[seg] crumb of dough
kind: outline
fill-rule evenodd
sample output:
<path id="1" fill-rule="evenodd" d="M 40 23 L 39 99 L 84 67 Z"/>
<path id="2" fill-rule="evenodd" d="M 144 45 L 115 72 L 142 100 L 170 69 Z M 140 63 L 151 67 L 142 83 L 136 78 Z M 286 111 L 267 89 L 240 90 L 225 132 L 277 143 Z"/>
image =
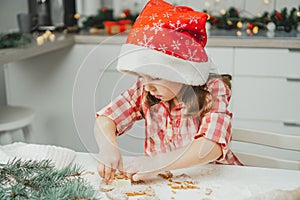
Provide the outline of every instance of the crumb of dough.
<path id="1" fill-rule="evenodd" d="M 177 189 L 177 190 L 181 189 L 185 190 L 190 189 L 200 189 L 200 187 L 196 185 L 187 183 L 185 182 L 177 182 L 175 183 L 169 183 L 168 186 L 169 186 L 173 189 Z"/>
<path id="2" fill-rule="evenodd" d="M 195 181 L 188 175 L 184 173 L 179 175 L 178 175 L 174 177 L 171 179 L 168 180 L 171 182 L 183 182 L 191 184 L 196 184 L 196 181 Z"/>
<path id="3" fill-rule="evenodd" d="M 107 184 L 102 183 L 100 186 L 100 191 L 104 192 L 108 192 L 113 190 L 117 188 L 117 189 L 123 187 L 132 185 L 131 184 L 131 180 L 125 176 L 120 174 L 116 174 L 114 177 L 114 179 L 111 183 Z"/>
<path id="4" fill-rule="evenodd" d="M 113 190 L 116 188 L 114 186 L 105 184 L 101 184 L 99 188 L 100 190 L 100 191 L 104 192 L 108 192 Z"/>
<path id="5" fill-rule="evenodd" d="M 205 191 L 205 195 L 212 195 L 210 194 L 214 191 L 212 189 L 208 188 L 206 188 Z"/>
<path id="6" fill-rule="evenodd" d="M 131 180 L 131 182 L 133 185 L 146 184 L 144 180 L 140 180 L 136 181 Z"/>
<path id="7" fill-rule="evenodd" d="M 128 196 L 126 194 L 119 190 L 111 190 L 113 191 L 106 192 L 106 196 L 111 200 L 128 200 Z"/>
<path id="8" fill-rule="evenodd" d="M 185 189 L 183 190 L 190 189 L 200 189 L 200 187 L 196 185 L 196 183 L 189 175 L 182 173 L 184 174 L 176 175 L 178 176 L 173 176 L 173 178 L 169 178 L 168 180 L 169 182 L 168 186 L 170 186 L 172 190 L 177 189 L 175 190 L 181 189 Z"/>
<path id="9" fill-rule="evenodd" d="M 155 195 L 155 191 L 154 190 L 151 186 L 141 185 L 126 185 L 128 186 L 118 187 L 119 188 L 114 187 L 114 188 L 110 190 L 106 190 L 106 192 L 102 187 L 102 191 L 104 191 L 105 192 L 107 197 L 112 200 L 118 199 L 123 200 L 127 200 L 129 196 L 130 197 L 134 197 L 138 196 L 143 199 L 148 200 L 158 200 L 159 198 Z M 148 198 L 145 197 L 148 196 Z M 107 185 L 110 186 L 112 185 Z M 149 198 L 152 197 L 154 198 Z"/>
<path id="10" fill-rule="evenodd" d="M 122 188 L 122 191 L 128 196 L 137 196 L 144 195 L 151 196 L 155 196 L 155 194 L 154 190 L 151 186 L 141 185 L 133 185 L 131 186 Z"/>
<path id="11" fill-rule="evenodd" d="M 162 177 L 162 178 L 167 180 L 173 177 L 173 173 L 170 171 L 166 171 L 163 173 L 159 173 L 158 176 Z"/>
<path id="12" fill-rule="evenodd" d="M 129 179 L 126 175 L 122 174 L 115 174 L 114 179 Z"/>

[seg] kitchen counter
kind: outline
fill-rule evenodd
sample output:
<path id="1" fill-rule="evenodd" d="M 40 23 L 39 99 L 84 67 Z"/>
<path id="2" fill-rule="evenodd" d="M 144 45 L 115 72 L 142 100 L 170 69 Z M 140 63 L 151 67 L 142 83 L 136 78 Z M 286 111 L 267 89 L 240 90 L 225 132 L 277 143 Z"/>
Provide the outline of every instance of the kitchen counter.
<path id="1" fill-rule="evenodd" d="M 60 49 L 65 48 L 72 46 L 75 42 L 74 38 L 72 35 L 68 35 L 60 34 L 61 35 L 56 35 L 56 40 L 53 42 L 47 41 L 42 45 L 37 45 L 37 44 L 34 40 L 29 44 L 16 48 L 0 49 L 0 65 L 3 64 L 11 62 L 25 59 L 44 54 L 48 53 L 53 52 Z"/>
<path id="2" fill-rule="evenodd" d="M 22 47 L 16 48 L 4 49 L 0 50 L 0 64 L 3 64 L 36 56 L 51 52 L 77 44 L 114 44 L 119 45 L 125 43 L 127 37 L 126 33 L 111 36 L 106 34 L 98 34 L 93 35 L 83 32 L 79 34 L 56 34 L 56 40 L 53 42 L 46 41 L 45 44 L 38 46 L 35 41 L 28 45 Z M 207 47 L 236 47 L 259 48 L 283 48 L 291 50 L 300 50 L 300 33 L 279 34 L 277 32 L 274 37 L 266 37 L 266 32 L 260 35 L 250 36 L 245 36 L 237 37 L 233 31 L 215 32 L 212 31 L 208 36 L 208 40 Z"/>
<path id="3" fill-rule="evenodd" d="M 246 200 L 269 199 L 298 199 L 297 197 L 291 198 L 281 196 L 278 194 L 278 190 L 292 190 L 298 188 L 300 185 L 300 172 L 296 170 L 291 170 L 264 168 L 242 166 L 224 165 L 217 165 L 209 164 L 205 165 L 199 165 L 189 168 L 171 171 L 175 175 L 186 175 L 182 177 L 190 177 L 185 180 L 194 180 L 199 188 L 195 189 L 171 189 L 168 181 L 158 177 L 154 177 L 150 179 L 144 180 L 146 184 L 154 189 L 157 199 L 170 199 L 183 200 L 188 199 L 233 200 L 248 199 Z M 104 200 L 108 199 L 104 193 L 100 192 L 101 179 L 96 170 L 97 169 L 96 164 L 97 162 L 95 154 L 83 153 L 77 152 L 74 163 L 82 167 L 90 173 L 86 173 L 85 177 L 90 184 L 99 192 L 99 197 Z M 129 197 L 129 200 L 138 199 L 149 199 L 144 196 L 138 196 L 136 197 Z M 132 158 L 130 157 L 123 157 L 124 164 L 130 162 Z M 183 183 L 184 178 L 180 179 Z"/>

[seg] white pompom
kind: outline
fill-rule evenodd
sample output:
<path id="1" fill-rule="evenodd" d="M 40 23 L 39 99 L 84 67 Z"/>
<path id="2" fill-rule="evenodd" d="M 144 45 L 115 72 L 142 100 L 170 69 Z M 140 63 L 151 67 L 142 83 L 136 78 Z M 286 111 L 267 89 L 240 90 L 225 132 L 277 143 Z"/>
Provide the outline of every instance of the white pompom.
<path id="1" fill-rule="evenodd" d="M 275 36 L 275 32 L 273 31 L 267 31 L 267 33 L 266 34 L 268 38 L 273 38 Z"/>
<path id="2" fill-rule="evenodd" d="M 276 27 L 275 23 L 273 22 L 269 22 L 267 25 L 267 29 L 270 31 L 275 31 Z"/>

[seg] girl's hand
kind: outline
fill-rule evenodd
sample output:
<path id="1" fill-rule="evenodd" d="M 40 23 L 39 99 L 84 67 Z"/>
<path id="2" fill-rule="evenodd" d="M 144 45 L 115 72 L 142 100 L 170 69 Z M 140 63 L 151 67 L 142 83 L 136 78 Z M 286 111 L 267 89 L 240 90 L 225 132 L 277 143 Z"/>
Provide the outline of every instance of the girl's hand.
<path id="1" fill-rule="evenodd" d="M 98 163 L 97 167 L 98 173 L 103 179 L 103 182 L 106 184 L 110 183 L 113 179 L 116 172 L 118 169 L 121 173 L 123 170 L 123 162 L 121 154 L 118 148 L 117 144 L 110 144 L 105 147 L 101 148 L 98 154 Z"/>
<path id="2" fill-rule="evenodd" d="M 97 169 L 100 176 L 101 177 L 103 178 L 103 182 L 107 184 L 113 180 L 116 170 L 123 171 L 123 163 L 120 151 L 119 150 L 117 141 L 116 136 L 116 127 L 114 121 L 107 117 L 103 116 L 98 116 L 100 117 L 97 117 L 95 122 L 94 129 L 95 138 L 97 142 L 99 148 Z"/>
<path id="3" fill-rule="evenodd" d="M 124 167 L 124 172 L 126 175 L 126 176 L 130 178 L 134 181 L 136 181 L 151 177 L 157 175 L 161 170 L 158 163 L 156 158 L 154 157 L 140 156 L 142 157 L 138 157 L 134 158 L 127 163 Z"/>

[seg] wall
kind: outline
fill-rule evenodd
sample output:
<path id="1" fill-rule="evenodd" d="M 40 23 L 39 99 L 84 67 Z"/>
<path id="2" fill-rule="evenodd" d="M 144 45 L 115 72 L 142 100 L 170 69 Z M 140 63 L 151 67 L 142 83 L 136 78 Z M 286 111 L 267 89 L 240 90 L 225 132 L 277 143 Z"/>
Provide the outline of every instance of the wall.
<path id="1" fill-rule="evenodd" d="M 21 0 L 23 1 L 17 0 L 0 0 L 0 33 L 3 32 L 9 32 L 18 31 L 17 18 L 18 17 L 16 17 L 18 13 L 27 13 L 28 8 L 27 7 L 27 0 Z"/>
<path id="2" fill-rule="evenodd" d="M 241 15 L 248 16 L 255 16 L 260 13 L 267 11 L 271 12 L 275 9 L 279 11 L 284 7 L 290 8 L 293 7 L 298 7 L 300 4 L 300 0 L 238 0 L 165 0 L 168 2 L 178 5 L 184 5 L 189 6 L 197 10 L 202 11 L 205 9 L 214 13 L 219 13 L 221 9 L 226 9 L 232 6 L 237 8 L 241 13 Z M 90 0 L 86 1 L 82 0 L 77 0 L 78 10 L 82 11 L 83 16 L 97 13 L 97 5 L 102 5 L 103 7 L 114 8 L 114 16 L 118 17 L 123 10 L 129 8 L 133 13 L 137 13 L 141 11 L 145 4 L 146 4 L 147 0 L 101 0 L 103 1 L 95 0 Z M 268 1 L 270 3 L 264 3 Z"/>
<path id="3" fill-rule="evenodd" d="M 27 1 L 23 0 L 22 1 L 16 0 L 0 0 L 0 33 L 13 32 L 18 30 L 17 19 L 16 17 L 17 13 L 27 12 Z M 4 80 L 3 66 L 1 64 L 0 66 L 0 105 L 2 105 L 6 103 L 5 89 Z"/>
<path id="4" fill-rule="evenodd" d="M 219 12 L 222 9 L 226 9 L 233 6 L 240 10 L 241 14 L 256 15 L 265 11 L 272 11 L 275 9 L 280 10 L 284 7 L 290 8 L 293 7 L 298 7 L 300 4 L 300 0 L 268 0 L 269 4 L 263 3 L 267 0 L 167 0 L 168 2 L 179 5 L 185 5 L 190 6 L 197 10 L 201 11 L 205 9 L 209 11 Z M 80 0 L 76 0 L 77 7 L 78 13 L 82 14 L 83 17 L 90 15 L 96 14 L 100 7 L 106 7 L 114 9 L 114 15 L 117 16 L 120 14 L 123 9 L 131 9 L 133 13 L 139 12 L 143 7 L 146 4 L 147 0 Z M 17 13 L 22 13 L 27 12 L 27 0 L 18 1 L 20 0 L 0 0 L 1 7 L 0 8 L 0 32 L 8 32 L 17 31 L 18 29 L 16 17 Z"/>
<path id="5" fill-rule="evenodd" d="M 4 80 L 4 66 L 2 65 L 0 65 L 0 106 L 3 105 L 7 104 L 6 103 L 5 87 Z"/>

